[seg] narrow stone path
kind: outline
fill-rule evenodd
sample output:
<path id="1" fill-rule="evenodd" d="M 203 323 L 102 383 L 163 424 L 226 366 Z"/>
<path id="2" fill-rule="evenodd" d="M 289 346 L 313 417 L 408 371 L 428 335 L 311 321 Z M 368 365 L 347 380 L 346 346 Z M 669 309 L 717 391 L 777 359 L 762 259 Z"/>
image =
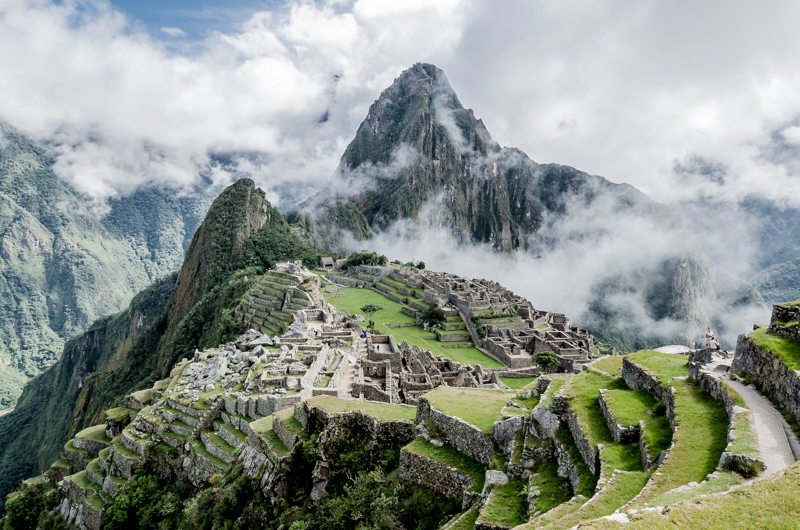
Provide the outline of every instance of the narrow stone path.
<path id="1" fill-rule="evenodd" d="M 792 442 L 797 446 L 798 440 L 781 414 L 777 411 L 769 400 L 762 396 L 759 392 L 731 379 L 725 375 L 722 380 L 740 394 L 753 414 L 755 429 L 758 439 L 762 458 L 767 468 L 762 476 L 769 476 L 787 467 L 796 461 L 792 449 Z"/>

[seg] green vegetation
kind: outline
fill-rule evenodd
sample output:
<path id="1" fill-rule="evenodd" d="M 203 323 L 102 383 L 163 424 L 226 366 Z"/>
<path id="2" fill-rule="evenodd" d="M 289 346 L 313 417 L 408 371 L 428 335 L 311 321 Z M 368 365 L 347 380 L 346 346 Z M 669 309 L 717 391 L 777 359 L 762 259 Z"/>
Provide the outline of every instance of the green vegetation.
<path id="1" fill-rule="evenodd" d="M 202 441 L 198 439 L 194 439 L 191 443 L 197 453 L 206 459 L 217 465 L 225 471 L 230 470 L 231 464 L 225 462 L 207 451 Z"/>
<path id="2" fill-rule="evenodd" d="M 292 453 L 273 430 L 273 416 L 269 416 L 250 423 L 250 426 L 254 432 L 264 437 L 278 456 L 283 457 L 287 456 Z"/>
<path id="3" fill-rule="evenodd" d="M 494 485 L 489 498 L 481 510 L 478 523 L 490 526 L 499 525 L 513 527 L 528 521 L 527 512 L 528 505 L 525 488 L 522 480 L 511 480 L 506 485 Z"/>
<path id="4" fill-rule="evenodd" d="M 633 530 L 644 529 L 652 530 L 682 528 L 720 528 L 729 527 L 731 521 L 744 528 L 755 528 L 786 529 L 796 527 L 798 514 L 800 514 L 800 498 L 796 494 L 800 486 L 800 465 L 794 463 L 784 475 L 776 475 L 767 479 L 758 481 L 745 488 L 738 488 L 725 495 L 709 496 L 673 505 L 664 515 L 654 512 L 641 512 L 630 515 L 631 522 L 625 524 L 623 528 Z M 604 520 L 599 520 L 582 524 L 581 528 L 603 529 L 608 528 L 622 528 L 620 523 Z"/>
<path id="5" fill-rule="evenodd" d="M 529 483 L 529 490 L 537 489 L 541 492 L 535 503 L 535 510 L 541 513 L 545 513 L 554 508 L 568 501 L 571 497 L 571 487 L 568 479 L 560 477 L 557 472 L 558 470 L 558 463 L 553 459 L 546 459 L 537 463 L 532 472 Z"/>
<path id="6" fill-rule="evenodd" d="M 316 406 L 321 408 L 331 414 L 353 411 L 362 411 L 371 416 L 381 421 L 414 421 L 416 417 L 416 407 L 401 405 L 396 405 L 366 401 L 358 401 L 350 399 L 342 399 L 329 396 L 318 396 L 307 400 L 308 406 Z"/>
<path id="7" fill-rule="evenodd" d="M 733 472 L 717 471 L 717 478 L 701 483 L 696 487 L 683 491 L 675 491 L 665 493 L 655 498 L 648 503 L 652 506 L 664 506 L 686 500 L 697 498 L 701 495 L 710 495 L 727 491 L 732 487 L 740 484 L 744 481 L 741 476 Z"/>
<path id="8" fill-rule="evenodd" d="M 480 464 L 447 444 L 440 447 L 434 445 L 422 438 L 416 438 L 402 449 L 410 453 L 426 457 L 457 469 L 462 473 L 469 476 L 475 481 L 475 485 L 470 489 L 476 491 L 481 491 L 483 487 L 485 478 L 485 468 Z"/>
<path id="9" fill-rule="evenodd" d="M 663 384 L 675 377 L 688 376 L 688 357 L 681 355 L 664 354 L 650 350 L 643 350 L 627 356 L 630 360 L 643 367 L 655 373 L 659 380 Z"/>
<path id="10" fill-rule="evenodd" d="M 767 332 L 767 328 L 762 327 L 750 333 L 749 336 L 758 346 L 771 352 L 791 371 L 800 369 L 800 341 L 787 338 L 777 334 L 771 334 Z"/>
<path id="11" fill-rule="evenodd" d="M 529 385 L 538 379 L 535 377 L 512 378 L 510 377 L 499 377 L 500 381 L 511 389 L 520 390 Z"/>
<path id="12" fill-rule="evenodd" d="M 341 267 L 342 270 L 346 270 L 352 267 L 363 265 L 386 265 L 388 261 L 387 257 L 373 252 L 361 251 L 363 252 L 354 252 L 345 260 Z"/>
<path id="13" fill-rule="evenodd" d="M 374 333 L 375 327 L 375 323 L 373 320 L 373 315 L 379 311 L 383 310 L 382 306 L 375 304 L 366 304 L 360 308 L 361 312 L 369 317 L 368 328 L 370 331 Z"/>
<path id="14" fill-rule="evenodd" d="M 591 498 L 595 490 L 598 478 L 588 467 L 584 461 L 576 444 L 567 426 L 562 423 L 556 432 L 556 439 L 563 445 L 570 457 L 570 459 L 577 470 L 579 481 L 579 490 L 573 493 L 582 495 L 587 499 Z"/>
<path id="15" fill-rule="evenodd" d="M 592 366 L 609 374 L 615 376 L 622 376 L 622 356 L 605 356 L 592 364 Z"/>
<path id="16" fill-rule="evenodd" d="M 438 303 L 433 303 L 430 308 L 422 312 L 421 321 L 431 327 L 441 326 L 445 322 L 447 317 L 442 309 L 438 305 Z"/>
<path id="17" fill-rule="evenodd" d="M 58 528 L 63 528 L 63 522 L 56 509 L 60 499 L 57 485 L 51 482 L 38 482 L 22 487 L 20 491 L 9 496 L 5 504 L 6 517 L 2 521 L 2 530 L 35 529 L 48 530 Z"/>
<path id="18" fill-rule="evenodd" d="M 415 344 L 421 348 L 430 349 L 434 354 L 443 356 L 465 364 L 480 364 L 486 368 L 503 368 L 502 364 L 475 348 L 444 348 L 435 336 L 416 325 L 408 327 L 392 328 L 387 328 L 382 324 L 412 324 L 416 323 L 416 318 L 402 312 L 402 305 L 376 292 L 367 289 L 347 288 L 342 287 L 339 292 L 345 296 L 329 298 L 329 302 L 338 308 L 351 314 L 358 314 L 361 307 L 367 304 L 376 304 L 384 307 L 374 331 L 379 334 L 392 334 L 398 344 L 405 340 L 411 345 Z"/>
<path id="19" fill-rule="evenodd" d="M 447 530 L 473 530 L 476 521 L 479 515 L 479 510 L 476 508 L 471 509 L 462 516 L 460 518 L 457 523 L 456 523 Z"/>
<path id="20" fill-rule="evenodd" d="M 320 381 L 314 386 L 318 388 L 326 388 L 332 379 L 332 375 L 324 375 L 320 377 Z"/>
<path id="21" fill-rule="evenodd" d="M 647 489 L 635 503 L 640 506 L 647 503 L 667 491 L 690 482 L 700 482 L 716 469 L 720 457 L 726 446 L 728 421 L 724 406 L 721 402 L 715 400 L 699 387 L 686 380 L 672 380 L 675 391 L 675 412 L 677 431 L 674 438 L 674 446 L 666 460 L 659 468 L 660 475 L 653 475 Z"/>
<path id="22" fill-rule="evenodd" d="M 647 419 L 646 411 L 655 411 L 658 404 L 652 396 L 646 390 L 628 390 L 626 386 L 626 389 L 617 388 L 608 390 L 604 394 L 605 401 L 617 421 L 624 426 L 633 426 L 638 425 L 639 420 Z"/>
<path id="23" fill-rule="evenodd" d="M 513 392 L 487 389 L 463 388 L 440 386 L 423 396 L 434 407 L 443 412 L 460 418 L 474 425 L 487 433 L 491 433 L 493 423 L 499 419 L 500 413 L 510 398 L 517 394 Z"/>
<path id="24" fill-rule="evenodd" d="M 307 434 L 304 428 L 294 416 L 294 408 L 288 408 L 275 413 L 274 416 L 281 421 L 281 423 L 295 435 L 303 439 Z"/>
<path id="25" fill-rule="evenodd" d="M 106 430 L 107 426 L 105 424 L 101 424 L 93 427 L 89 427 L 81 431 L 75 435 L 78 438 L 83 438 L 103 443 L 110 444 L 111 440 L 106 434 Z"/>

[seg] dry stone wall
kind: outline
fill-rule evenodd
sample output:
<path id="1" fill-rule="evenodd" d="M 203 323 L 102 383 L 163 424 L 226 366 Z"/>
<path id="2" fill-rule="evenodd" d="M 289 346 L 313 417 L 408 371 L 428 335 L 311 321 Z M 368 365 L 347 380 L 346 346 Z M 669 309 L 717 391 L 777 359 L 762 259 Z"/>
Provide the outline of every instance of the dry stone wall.
<path id="1" fill-rule="evenodd" d="M 605 389 L 599 389 L 599 403 L 608 426 L 616 443 L 632 443 L 639 440 L 641 430 L 639 425 L 631 426 L 624 426 L 618 422 L 606 402 L 604 395 Z"/>
<path id="2" fill-rule="evenodd" d="M 675 418 L 674 411 L 675 409 L 674 398 L 671 387 L 666 384 L 661 384 L 652 372 L 624 357 L 622 367 L 622 377 L 628 387 L 634 390 L 644 389 L 650 393 L 656 401 L 666 406 L 671 428 L 674 433 L 675 427 Z"/>
<path id="3" fill-rule="evenodd" d="M 443 434 L 445 441 L 456 449 L 483 464 L 487 465 L 494 459 L 495 445 L 490 435 L 477 427 L 457 417 L 448 415 L 434 408 L 425 398 L 420 398 L 417 409 L 417 423 L 423 423 L 429 421 L 436 425 Z"/>
<path id="4" fill-rule="evenodd" d="M 474 486 L 476 482 L 468 475 L 463 474 L 456 469 L 426 457 L 408 452 L 403 450 L 400 455 L 400 467 L 399 476 L 401 480 L 428 487 L 448 497 L 456 499 L 462 499 L 462 504 L 467 502 L 466 490 Z"/>
<path id="5" fill-rule="evenodd" d="M 731 372 L 745 371 L 755 378 L 763 391 L 775 397 L 781 405 L 787 409 L 800 421 L 800 371 L 790 370 L 771 352 L 761 348 L 747 335 L 740 335 L 738 339 L 735 357 L 731 367 Z"/>

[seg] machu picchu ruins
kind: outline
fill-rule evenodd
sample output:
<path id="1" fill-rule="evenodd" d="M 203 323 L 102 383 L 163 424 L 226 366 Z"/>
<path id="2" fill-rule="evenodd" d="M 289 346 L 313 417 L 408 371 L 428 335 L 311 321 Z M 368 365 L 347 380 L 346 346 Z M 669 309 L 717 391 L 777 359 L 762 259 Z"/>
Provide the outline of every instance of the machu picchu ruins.
<path id="1" fill-rule="evenodd" d="M 40 481 L 57 483 L 62 498 L 58 511 L 67 523 L 83 530 L 101 530 L 108 508 L 125 485 L 144 471 L 200 491 L 234 473 L 242 473 L 258 487 L 251 495 L 274 502 L 301 494 L 314 504 L 325 500 L 336 461 L 329 453 L 343 436 L 357 436 L 373 456 L 382 457 L 399 448 L 398 481 L 429 490 L 456 503 L 441 528 L 486 530 L 567 527 L 605 515 L 615 521 L 636 521 L 637 511 L 726 491 L 758 475 L 778 477 L 800 456 L 796 435 L 789 429 L 782 435 L 760 427 L 764 414 L 780 415 L 743 383 L 751 373 L 765 375 L 774 363 L 743 335 L 734 357 L 714 350 L 692 350 L 687 354 L 647 351 L 615 356 L 562 314 L 543 311 L 494 282 L 397 265 L 307 269 L 301 262 L 284 262 L 265 272 L 244 295 L 234 314 L 249 330 L 234 340 L 181 360 L 164 380 L 127 396 L 122 406 L 105 411 L 105 422 L 77 433 Z M 770 327 L 756 329 L 794 340 L 797 305 L 776 305 Z M 383 323 L 385 331 L 369 332 L 363 315 L 347 308 L 366 300 L 387 300 L 373 318 L 406 322 Z M 473 348 L 496 366 L 462 363 L 446 355 Z M 797 392 L 772 391 L 797 418 Z M 441 307 L 445 318 L 432 330 L 422 318 L 427 309 Z M 550 350 L 559 358 L 557 366 L 538 367 L 535 355 Z M 776 436 L 784 436 L 782 454 L 764 453 Z M 392 334 L 413 329 L 423 337 L 411 343 Z M 424 344 L 438 345 L 437 354 Z"/>

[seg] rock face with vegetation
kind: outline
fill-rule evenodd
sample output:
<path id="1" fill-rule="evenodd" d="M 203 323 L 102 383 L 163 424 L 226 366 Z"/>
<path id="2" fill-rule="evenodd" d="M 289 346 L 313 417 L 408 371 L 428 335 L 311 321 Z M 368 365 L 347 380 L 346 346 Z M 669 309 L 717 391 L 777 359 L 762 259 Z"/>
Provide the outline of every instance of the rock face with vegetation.
<path id="1" fill-rule="evenodd" d="M 23 137 L 0 126 L 0 289 L 0 408 L 13 406 L 26 382 L 56 361 L 69 337 L 85 330 L 96 318 L 121 310 L 137 292 L 178 268 L 190 239 L 211 201 L 209 195 L 200 191 L 182 198 L 155 188 L 142 189 L 125 198 L 110 200 L 108 214 L 97 215 L 86 207 L 86 199 L 53 173 L 53 162 L 42 149 Z"/>
<path id="2" fill-rule="evenodd" d="M 641 219 L 681 232 L 681 221 L 661 204 L 656 203 L 630 185 L 614 183 L 567 166 L 536 163 L 518 149 L 499 146 L 472 111 L 463 107 L 441 69 L 429 64 L 417 64 L 402 73 L 373 104 L 343 156 L 328 188 L 299 206 L 289 217 L 321 248 L 340 248 L 344 232 L 366 241 L 375 233 L 391 228 L 396 221 L 410 220 L 417 230 L 444 229 L 463 245 L 487 245 L 500 252 L 523 250 L 539 257 L 557 249 L 565 241 L 583 241 L 594 245 L 608 235 L 601 220 L 618 219 L 614 229 L 627 234 L 626 240 L 636 242 L 635 221 L 625 222 L 621 219 Z M 647 261 L 638 260 L 634 244 L 629 245 L 633 256 L 619 256 L 639 264 L 623 273 L 608 269 L 593 286 L 587 313 L 578 319 L 603 341 L 631 350 L 666 342 L 684 343 L 700 336 L 710 321 L 721 328 L 721 312 L 762 302 L 757 292 L 748 284 L 716 269 L 696 245 L 680 249 L 665 249 L 663 255 Z M 611 303 L 615 298 L 641 298 L 649 319 L 658 323 L 673 323 L 671 331 L 660 334 L 625 324 L 642 319 L 625 305 Z"/>
<path id="3" fill-rule="evenodd" d="M 101 420 L 104 410 L 115 404 L 120 397 L 133 390 L 147 388 L 168 374 L 176 360 L 193 354 L 195 348 L 221 344 L 226 337 L 240 333 L 243 325 L 233 317 L 236 304 L 263 270 L 277 260 L 292 258 L 303 259 L 312 265 L 318 262 L 321 253 L 293 234 L 279 212 L 271 207 L 251 180 L 243 179 L 226 189 L 214 203 L 194 238 L 180 273 L 170 275 L 141 292 L 123 312 L 97 320 L 86 332 L 68 341 L 58 362 L 28 383 L 14 411 L 0 418 L 0 465 L 4 471 L 0 480 L 0 495 L 12 490 L 20 479 L 52 463 L 67 438 L 84 427 Z M 195 281 L 204 287 L 202 291 L 195 290 Z"/>

